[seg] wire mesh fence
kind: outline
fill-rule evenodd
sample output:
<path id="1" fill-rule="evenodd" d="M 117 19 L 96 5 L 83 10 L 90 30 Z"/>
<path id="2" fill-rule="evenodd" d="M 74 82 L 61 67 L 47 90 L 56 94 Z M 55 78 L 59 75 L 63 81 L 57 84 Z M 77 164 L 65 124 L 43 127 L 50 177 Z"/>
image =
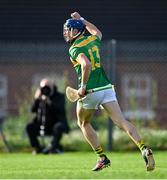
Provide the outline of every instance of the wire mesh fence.
<path id="1" fill-rule="evenodd" d="M 164 98 L 167 94 L 166 90 L 167 84 L 166 80 L 167 60 L 166 42 L 146 42 L 148 41 L 137 42 L 133 41 L 129 42 L 121 42 L 121 41 L 117 43 L 117 71 L 116 69 L 117 77 L 117 84 L 119 85 L 118 89 L 121 103 L 125 116 L 130 119 L 136 119 L 134 118 L 143 119 L 154 119 L 158 122 L 166 126 L 165 120 L 167 116 L 166 112 L 167 108 L 167 100 Z"/>
<path id="2" fill-rule="evenodd" d="M 127 119 L 138 119 L 142 120 L 149 119 L 154 119 L 159 123 L 167 127 L 166 119 L 167 117 L 167 93 L 166 89 L 167 85 L 166 77 L 167 67 L 167 48 L 166 50 L 167 42 L 165 41 L 114 41 L 114 45 L 109 41 L 102 42 L 101 53 L 101 57 L 102 63 L 108 74 L 111 79 L 115 76 L 114 82 L 116 89 L 118 100 Z M 53 79 L 58 87 L 59 91 L 64 92 L 66 86 L 71 85 L 77 88 L 77 78 L 69 58 L 68 55 L 68 45 L 62 42 L 34 43 L 22 43 L 18 42 L 8 43 L 1 42 L 0 45 L 0 116 L 2 117 L 17 114 L 19 106 L 18 99 L 22 99 L 25 93 L 30 93 L 32 87 L 38 86 L 41 78 L 45 77 L 49 77 Z"/>

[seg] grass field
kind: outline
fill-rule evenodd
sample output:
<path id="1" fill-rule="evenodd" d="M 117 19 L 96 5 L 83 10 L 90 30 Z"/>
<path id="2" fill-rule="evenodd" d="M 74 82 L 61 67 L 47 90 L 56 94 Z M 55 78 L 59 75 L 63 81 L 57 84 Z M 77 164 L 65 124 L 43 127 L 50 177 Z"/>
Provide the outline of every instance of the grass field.
<path id="1" fill-rule="evenodd" d="M 118 178 L 119 179 L 123 178 L 128 179 L 167 179 L 167 153 L 158 151 L 154 153 L 156 161 L 156 167 L 155 171 L 151 172 L 146 172 L 143 159 L 141 157 L 139 152 L 132 152 L 108 153 L 108 157 L 111 159 L 112 163 L 111 167 L 105 168 L 104 170 L 97 172 L 92 172 L 91 169 L 96 163 L 96 157 L 94 153 L 88 152 L 82 152 L 66 153 L 59 155 L 42 155 L 20 154 L 0 154 L 0 178 L 3 179 L 65 179 L 114 179 Z"/>

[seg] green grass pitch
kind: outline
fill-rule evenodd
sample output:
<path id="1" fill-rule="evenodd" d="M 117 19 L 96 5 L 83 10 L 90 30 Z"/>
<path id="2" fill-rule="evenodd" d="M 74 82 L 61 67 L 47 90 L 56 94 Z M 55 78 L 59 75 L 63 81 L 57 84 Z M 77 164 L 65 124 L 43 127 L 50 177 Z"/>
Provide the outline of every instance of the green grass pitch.
<path id="1" fill-rule="evenodd" d="M 139 152 L 116 152 L 106 153 L 111 160 L 111 166 L 102 170 L 98 172 L 92 172 L 91 169 L 96 163 L 96 155 L 92 152 L 80 152 L 66 153 L 58 155 L 33 155 L 25 153 L 11 154 L 0 154 L 0 179 L 123 179 L 121 178 L 128 179 L 167 179 L 167 154 L 164 150 L 164 152 L 156 151 L 154 155 L 156 162 L 156 167 L 155 171 L 151 172 L 146 172 L 144 162 Z"/>

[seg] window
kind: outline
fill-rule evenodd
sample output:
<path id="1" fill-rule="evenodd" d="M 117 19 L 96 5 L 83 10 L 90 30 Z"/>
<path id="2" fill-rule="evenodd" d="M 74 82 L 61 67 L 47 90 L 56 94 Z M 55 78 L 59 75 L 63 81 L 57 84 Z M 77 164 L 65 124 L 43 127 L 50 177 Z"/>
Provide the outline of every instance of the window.
<path id="1" fill-rule="evenodd" d="M 150 119 L 154 117 L 153 106 L 153 84 L 151 76 L 148 74 L 136 74 L 132 73 L 130 74 L 125 74 L 122 79 L 123 101 L 123 111 L 126 117 L 126 118 L 131 119 L 137 118 L 140 119 Z"/>
<path id="2" fill-rule="evenodd" d="M 0 75 L 0 118 L 3 117 L 5 117 L 7 114 L 7 77 L 6 77 L 2 75 Z"/>

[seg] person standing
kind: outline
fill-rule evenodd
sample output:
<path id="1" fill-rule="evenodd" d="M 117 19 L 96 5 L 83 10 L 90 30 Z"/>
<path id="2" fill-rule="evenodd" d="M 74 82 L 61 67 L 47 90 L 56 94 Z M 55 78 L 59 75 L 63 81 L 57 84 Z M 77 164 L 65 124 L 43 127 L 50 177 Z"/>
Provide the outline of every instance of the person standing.
<path id="1" fill-rule="evenodd" d="M 66 42 L 70 43 L 71 46 L 69 50 L 70 59 L 75 69 L 78 76 L 78 94 L 80 98 L 77 102 L 76 112 L 77 114 L 78 124 L 85 138 L 92 148 L 97 155 L 98 156 L 98 160 L 95 166 L 92 170 L 95 171 L 101 170 L 106 167 L 110 165 L 110 161 L 104 152 L 99 140 L 95 131 L 90 123 L 92 117 L 96 109 L 97 109 L 101 106 L 105 109 L 109 116 L 112 120 L 119 128 L 123 129 L 136 144 L 139 148 L 145 161 L 147 171 L 152 171 L 155 167 L 155 162 L 153 156 L 152 150 L 146 146 L 137 131 L 135 127 L 128 121 L 124 117 L 120 109 L 113 86 L 107 77 L 103 68 L 100 61 L 100 47 L 102 36 L 101 32 L 95 25 L 88 21 L 83 18 L 78 12 L 71 13 L 71 18 L 66 20 L 63 31 L 63 35 Z M 85 29 L 91 34 L 88 36 L 83 36 Z M 91 92 L 93 93 L 86 93 Z"/>

